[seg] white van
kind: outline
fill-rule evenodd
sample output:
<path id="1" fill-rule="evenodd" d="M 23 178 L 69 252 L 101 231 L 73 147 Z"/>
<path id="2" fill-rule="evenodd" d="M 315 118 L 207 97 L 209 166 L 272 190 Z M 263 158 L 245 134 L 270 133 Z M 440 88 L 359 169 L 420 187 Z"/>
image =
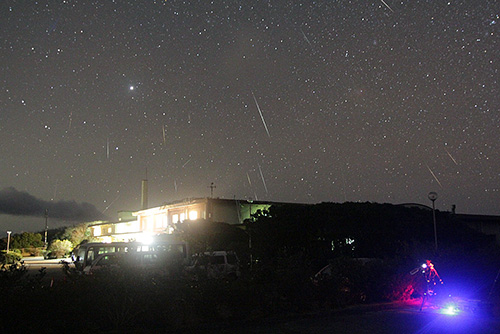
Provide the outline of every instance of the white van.
<path id="1" fill-rule="evenodd" d="M 83 270 L 83 274 L 93 274 L 107 267 L 110 268 L 120 268 L 128 270 L 132 270 L 143 271 L 150 274 L 152 273 L 164 275 L 169 275 L 171 271 L 175 269 L 174 266 L 179 263 L 170 257 L 164 252 L 150 251 L 136 252 L 123 253 L 125 252 L 106 253 L 98 255 L 92 263 L 86 266 Z"/>
<path id="2" fill-rule="evenodd" d="M 102 243 L 88 243 L 77 246 L 72 253 L 72 259 L 77 269 L 81 271 L 92 265 L 97 258 L 102 254 L 117 253 L 159 252 L 160 253 L 172 261 L 181 262 L 186 265 L 189 261 L 188 252 L 188 248 L 186 243 L 181 241 L 168 241 L 170 242 L 161 241 L 151 245 L 147 245 L 135 242 L 124 242 Z"/>
<path id="3" fill-rule="evenodd" d="M 137 243 L 118 242 L 114 243 L 88 243 L 80 245 L 75 248 L 72 253 L 72 259 L 75 265 L 78 270 L 82 271 L 93 263 L 99 255 L 103 254 L 114 253 L 122 253 L 126 252 L 137 251 L 139 245 Z"/>

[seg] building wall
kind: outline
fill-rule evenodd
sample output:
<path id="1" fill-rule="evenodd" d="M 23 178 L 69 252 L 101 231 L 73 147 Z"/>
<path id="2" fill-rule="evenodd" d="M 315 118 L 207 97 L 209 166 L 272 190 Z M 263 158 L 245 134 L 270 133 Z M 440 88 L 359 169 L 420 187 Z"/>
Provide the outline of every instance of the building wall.
<path id="1" fill-rule="evenodd" d="M 251 214 L 253 214 L 259 210 L 268 210 L 271 205 L 270 203 L 255 202 L 244 200 L 211 199 L 212 205 L 214 207 L 214 211 L 212 221 L 228 223 L 229 224 L 242 224 L 247 219 L 251 218 Z"/>
<path id="2" fill-rule="evenodd" d="M 208 198 L 202 198 L 200 199 L 188 200 L 139 211 L 132 213 L 137 219 L 132 221 L 122 221 L 102 224 L 91 227 L 91 232 L 93 236 L 107 242 L 116 241 L 124 241 L 139 240 L 157 234 L 171 234 L 174 230 L 174 225 L 182 221 L 191 220 L 204 219 L 215 222 L 221 222 L 229 224 L 241 224 L 258 210 L 267 210 L 271 205 L 270 203 L 256 202 L 241 200 L 215 199 Z"/>
<path id="3" fill-rule="evenodd" d="M 230 224 L 238 224 L 242 222 L 241 217 L 241 207 L 237 201 L 231 200 L 217 200 L 211 199 L 208 201 L 211 211 L 211 215 L 209 219 L 211 221 L 218 222 L 222 222 Z"/>

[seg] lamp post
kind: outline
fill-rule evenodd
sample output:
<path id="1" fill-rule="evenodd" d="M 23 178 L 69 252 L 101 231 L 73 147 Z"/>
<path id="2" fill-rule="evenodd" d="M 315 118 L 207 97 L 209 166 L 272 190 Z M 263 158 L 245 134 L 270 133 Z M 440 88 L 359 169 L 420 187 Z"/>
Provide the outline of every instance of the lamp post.
<path id="1" fill-rule="evenodd" d="M 7 245 L 7 254 L 9 251 L 10 243 L 10 239 L 11 231 L 7 231 L 8 236 Z"/>
<path id="2" fill-rule="evenodd" d="M 435 202 L 438 197 L 437 193 L 435 192 L 430 192 L 428 195 L 429 200 L 433 201 L 432 202 L 433 221 L 434 225 L 435 248 L 436 253 L 438 249 L 437 234 L 436 222 L 435 209 Z"/>
<path id="3" fill-rule="evenodd" d="M 250 261 L 250 270 L 254 269 L 253 268 L 253 261 L 252 246 L 251 229 L 251 225 L 253 221 L 252 212 L 252 205 L 253 201 L 251 198 L 248 200 L 249 206 L 249 224 L 248 229 L 249 243 Z"/>
<path id="4" fill-rule="evenodd" d="M 44 244 L 45 248 L 47 248 L 47 241 L 48 225 L 48 209 L 46 209 L 45 212 L 45 227 Z"/>

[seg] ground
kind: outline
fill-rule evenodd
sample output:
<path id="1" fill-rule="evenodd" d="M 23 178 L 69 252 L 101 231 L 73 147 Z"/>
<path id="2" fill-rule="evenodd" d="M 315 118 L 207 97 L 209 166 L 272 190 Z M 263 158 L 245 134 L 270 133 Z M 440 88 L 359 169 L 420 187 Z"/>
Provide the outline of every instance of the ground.
<path id="1" fill-rule="evenodd" d="M 491 316 L 470 314 L 462 314 L 451 316 L 442 314 L 431 308 L 425 308 L 420 312 L 420 303 L 394 303 L 358 306 L 342 310 L 284 319 L 269 319 L 252 323 L 217 325 L 201 328 L 184 333 L 229 333 L 256 334 L 271 333 L 320 334 L 324 333 L 349 334 L 357 333 L 362 334 L 393 333 L 448 334 L 500 333 L 500 318 Z"/>
<path id="2" fill-rule="evenodd" d="M 443 314 L 443 307 L 426 302 L 421 312 L 421 300 L 416 299 L 410 302 L 389 303 L 355 306 L 340 310 L 328 311 L 277 318 L 260 319 L 255 321 L 241 322 L 235 321 L 227 323 L 206 324 L 199 327 L 181 332 L 185 334 L 203 333 L 212 334 L 238 333 L 245 334 L 280 333 L 310 334 L 334 333 L 338 334 L 391 333 L 448 334 L 500 333 L 500 314 L 489 312 L 478 311 L 470 306 L 476 302 L 460 300 L 461 313 L 453 315 Z M 52 279 L 56 285 L 59 280 L 64 279 L 64 275 L 61 270 L 59 260 L 45 260 L 38 258 L 30 258 L 25 262 L 30 273 L 34 273 L 42 267 L 47 267 L 47 274 L 44 280 L 49 284 Z M 134 334 L 151 333 L 147 330 L 135 330 L 127 333 Z M 157 328 L 153 333 L 166 333 L 169 329 Z"/>

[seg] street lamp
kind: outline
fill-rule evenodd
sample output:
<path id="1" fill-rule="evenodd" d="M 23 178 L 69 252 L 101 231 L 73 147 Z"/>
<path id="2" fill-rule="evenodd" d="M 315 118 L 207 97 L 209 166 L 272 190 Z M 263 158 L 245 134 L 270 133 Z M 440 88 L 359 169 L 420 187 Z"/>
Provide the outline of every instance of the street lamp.
<path id="1" fill-rule="evenodd" d="M 251 198 L 248 200 L 249 206 L 249 220 L 248 231 L 249 243 L 250 261 L 250 270 L 252 270 L 253 266 L 253 262 L 252 245 L 251 230 L 252 226 L 251 225 L 253 221 L 252 212 L 252 205 L 253 201 Z"/>
<path id="2" fill-rule="evenodd" d="M 10 243 L 10 239 L 11 231 L 7 231 L 8 236 L 7 245 L 7 254 L 9 251 Z"/>
<path id="3" fill-rule="evenodd" d="M 436 223 L 435 208 L 435 202 L 438 197 L 437 193 L 435 192 L 430 192 L 428 195 L 429 200 L 433 201 L 432 202 L 433 221 L 434 225 L 434 229 L 435 245 L 435 250 L 437 253 L 438 248 L 437 235 Z"/>
<path id="4" fill-rule="evenodd" d="M 47 241 L 48 225 L 48 209 L 46 209 L 45 212 L 45 227 L 44 244 L 45 248 L 47 248 Z"/>

